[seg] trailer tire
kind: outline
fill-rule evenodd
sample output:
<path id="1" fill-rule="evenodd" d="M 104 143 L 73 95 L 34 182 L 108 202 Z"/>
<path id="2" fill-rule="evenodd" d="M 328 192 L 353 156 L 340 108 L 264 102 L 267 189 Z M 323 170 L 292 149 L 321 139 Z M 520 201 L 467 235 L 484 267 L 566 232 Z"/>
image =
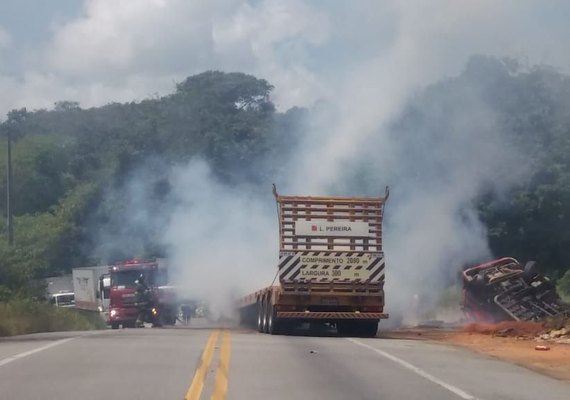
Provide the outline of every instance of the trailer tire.
<path id="1" fill-rule="evenodd" d="M 112 324 L 111 322 L 111 329 L 115 329 L 114 330 L 119 328 L 119 323 L 117 323 L 113 322 Z"/>
<path id="2" fill-rule="evenodd" d="M 273 334 L 274 334 L 274 323 L 273 306 L 270 300 L 267 303 L 265 317 L 266 315 L 266 333 Z"/>
<path id="3" fill-rule="evenodd" d="M 257 328 L 258 332 L 263 333 L 263 329 L 264 311 L 263 302 L 260 298 L 257 303 Z"/>
<path id="4" fill-rule="evenodd" d="M 535 261 L 530 261 L 525 264 L 524 269 L 524 273 L 523 275 L 527 283 L 531 283 L 533 279 L 537 274 L 537 265 Z"/>
<path id="5" fill-rule="evenodd" d="M 269 333 L 268 328 L 268 314 L 270 306 L 270 301 L 267 299 L 266 298 L 263 302 L 263 328 L 262 332 L 265 333 Z"/>
<path id="6" fill-rule="evenodd" d="M 283 334 L 283 321 L 280 319 L 276 317 L 276 312 L 274 306 L 270 303 L 269 302 L 268 313 L 268 326 L 267 330 L 269 334 L 274 335 L 279 335 Z"/>
<path id="7" fill-rule="evenodd" d="M 371 337 L 375 337 L 377 333 L 379 321 L 369 320 L 346 320 L 337 322 L 337 331 L 338 335 L 343 336 Z"/>
<path id="8" fill-rule="evenodd" d="M 359 327 L 358 332 L 361 336 L 366 337 L 375 337 L 377 334 L 379 322 L 375 321 L 371 320 L 373 321 L 362 321 Z"/>
<path id="9" fill-rule="evenodd" d="M 349 322 L 350 321 L 338 321 L 336 324 L 338 336 L 347 336 L 351 334 L 351 326 Z"/>

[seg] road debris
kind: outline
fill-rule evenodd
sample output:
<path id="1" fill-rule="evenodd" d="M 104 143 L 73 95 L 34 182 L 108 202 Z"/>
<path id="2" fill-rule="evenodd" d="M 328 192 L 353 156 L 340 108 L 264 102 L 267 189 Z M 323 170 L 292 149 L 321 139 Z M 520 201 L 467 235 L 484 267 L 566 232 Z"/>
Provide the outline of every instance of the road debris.
<path id="1" fill-rule="evenodd" d="M 566 336 L 568 336 L 569 332 L 566 328 L 561 328 L 563 329 L 553 330 L 552 331 L 542 334 L 541 334 L 539 338 L 543 340 L 551 340 L 560 338 Z"/>
<path id="2" fill-rule="evenodd" d="M 540 351 L 546 351 L 550 350 L 550 347 L 545 345 L 536 345 L 535 348 L 535 350 Z"/>
<path id="3" fill-rule="evenodd" d="M 551 320 L 545 322 L 545 331 L 536 337 L 536 341 L 546 341 L 566 344 L 570 344 L 570 319 L 562 319 L 559 318 Z"/>

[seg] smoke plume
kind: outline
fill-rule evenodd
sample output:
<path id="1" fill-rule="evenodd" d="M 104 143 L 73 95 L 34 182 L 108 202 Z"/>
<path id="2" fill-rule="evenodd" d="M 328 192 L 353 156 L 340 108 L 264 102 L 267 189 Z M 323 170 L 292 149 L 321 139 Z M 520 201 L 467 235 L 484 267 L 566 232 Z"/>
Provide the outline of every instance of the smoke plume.
<path id="1" fill-rule="evenodd" d="M 195 299 L 201 299 L 208 302 L 214 315 L 227 314 L 232 307 L 232 301 L 246 292 L 259 289 L 270 284 L 276 273 L 275 261 L 278 250 L 276 232 L 276 212 L 273 206 L 270 190 L 260 194 L 257 189 L 249 187 L 227 187 L 217 181 L 204 161 L 194 160 L 187 165 L 177 168 L 172 175 L 173 196 L 176 200 L 176 205 L 172 210 L 172 217 L 164 238 L 169 253 L 171 266 L 177 270 L 176 283 L 182 290 L 182 295 Z"/>
<path id="2" fill-rule="evenodd" d="M 223 17 L 234 24 L 230 30 L 217 30 L 217 38 L 231 39 L 258 56 L 261 64 L 246 69 L 270 80 L 275 71 L 278 98 L 286 97 L 288 77 L 303 76 L 298 86 L 292 85 L 290 90 L 305 93 L 307 87 L 319 88 L 309 98 L 319 97 L 310 110 L 312 120 L 300 143 L 282 169 L 286 173 L 272 177 L 284 193 L 303 195 L 380 195 L 387 184 L 393 191 L 386 209 L 385 235 L 387 311 L 413 322 L 421 311 L 412 303 L 433 304 L 442 288 L 449 284 L 463 264 L 490 257 L 485 228 L 478 216 L 474 202 L 484 193 L 506 191 L 524 175 L 519 152 L 509 141 L 494 109 L 473 84 L 445 89 L 450 76 L 458 76 L 471 54 L 517 55 L 522 38 L 537 34 L 540 25 L 535 21 L 522 27 L 518 20 L 532 21 L 533 7 L 527 3 L 518 11 L 519 2 L 462 2 L 450 1 L 404 2 L 345 2 L 321 13 L 314 6 L 309 9 L 323 29 L 306 29 L 307 21 L 291 35 L 280 32 L 268 38 L 259 46 L 259 31 L 241 29 L 249 25 L 248 18 L 276 18 L 282 13 L 288 21 L 295 20 L 293 12 L 306 7 L 288 7 L 285 2 L 265 1 L 240 6 L 236 17 Z M 205 161 L 192 160 L 188 165 L 177 167 L 170 178 L 173 199 L 163 240 L 170 258 L 182 269 L 180 280 L 189 292 L 222 307 L 232 296 L 270 284 L 276 273 L 278 228 L 270 187 L 228 186 L 215 180 Z M 441 98 L 434 97 L 428 86 L 440 81 Z M 299 55 L 298 62 L 280 63 L 284 57 Z M 320 63 L 307 55 L 320 54 Z M 229 33 L 242 32 L 238 41 Z M 527 53 L 534 55 L 538 49 L 532 46 Z M 222 56 L 224 66 L 232 64 Z M 288 25 L 274 25 L 286 30 Z"/>

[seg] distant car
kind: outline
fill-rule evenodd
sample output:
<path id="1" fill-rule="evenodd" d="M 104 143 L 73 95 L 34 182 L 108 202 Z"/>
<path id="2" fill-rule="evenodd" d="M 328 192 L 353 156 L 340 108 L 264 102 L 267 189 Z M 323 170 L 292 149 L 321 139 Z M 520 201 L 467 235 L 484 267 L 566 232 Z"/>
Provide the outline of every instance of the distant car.
<path id="1" fill-rule="evenodd" d="M 49 303 L 56 306 L 57 307 L 74 307 L 75 305 L 75 296 L 73 292 L 65 292 L 63 293 L 57 293 L 52 295 L 49 301 Z"/>

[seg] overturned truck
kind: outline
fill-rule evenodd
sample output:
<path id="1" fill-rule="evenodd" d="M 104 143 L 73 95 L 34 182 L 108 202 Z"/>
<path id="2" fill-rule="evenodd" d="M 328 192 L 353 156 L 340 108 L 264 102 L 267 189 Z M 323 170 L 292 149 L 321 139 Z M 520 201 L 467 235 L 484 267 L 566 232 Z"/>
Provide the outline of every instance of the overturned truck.
<path id="1" fill-rule="evenodd" d="M 488 322 L 496 322 L 508 320 L 521 321 L 541 321 L 551 318 L 570 318 L 570 305 L 564 303 L 557 294 L 554 284 L 548 278 L 538 273 L 535 262 L 527 262 L 524 266 L 513 258 L 508 257 L 495 260 L 463 270 L 463 309 L 467 316 L 472 320 Z"/>

